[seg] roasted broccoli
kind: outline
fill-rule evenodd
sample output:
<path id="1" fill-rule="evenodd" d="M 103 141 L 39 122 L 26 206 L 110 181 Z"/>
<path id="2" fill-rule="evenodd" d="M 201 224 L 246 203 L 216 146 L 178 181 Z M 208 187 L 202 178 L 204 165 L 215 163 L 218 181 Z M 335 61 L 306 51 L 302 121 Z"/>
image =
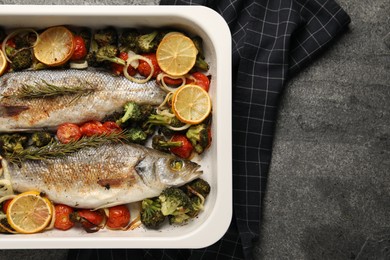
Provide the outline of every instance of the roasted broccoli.
<path id="1" fill-rule="evenodd" d="M 99 48 L 98 44 L 97 43 L 93 38 L 90 43 L 90 46 L 89 51 L 87 54 L 86 58 L 88 65 L 93 67 L 97 67 L 101 66 L 101 63 L 97 61 L 97 59 L 96 54 Z"/>
<path id="2" fill-rule="evenodd" d="M 117 32 L 115 28 L 113 27 L 107 27 L 107 28 L 99 30 L 94 34 L 93 39 L 95 40 L 99 47 L 103 47 L 108 45 L 112 45 L 117 46 L 118 38 Z"/>
<path id="3" fill-rule="evenodd" d="M 175 187 L 171 187 L 166 189 L 160 194 L 159 198 L 161 202 L 161 210 L 162 214 L 169 217 L 169 223 L 171 224 L 175 223 L 180 224 L 184 222 L 191 217 L 186 213 L 192 212 L 192 204 L 190 198 L 180 189 Z"/>
<path id="4" fill-rule="evenodd" d="M 52 135 L 48 132 L 36 132 L 31 135 L 31 141 L 32 145 L 36 146 L 37 147 L 41 147 L 46 145 L 50 143 L 53 139 Z"/>
<path id="5" fill-rule="evenodd" d="M 209 132 L 208 128 L 206 124 L 200 124 L 198 125 L 194 125 L 189 128 L 186 133 L 186 137 L 189 139 L 195 150 L 198 154 L 201 154 L 209 145 L 210 140 L 209 139 Z"/>
<path id="6" fill-rule="evenodd" d="M 148 118 L 146 122 L 148 124 L 163 126 L 180 127 L 184 125 L 177 117 L 168 115 L 160 114 L 151 114 Z"/>
<path id="7" fill-rule="evenodd" d="M 17 153 L 23 151 L 26 145 L 28 140 L 27 136 L 19 134 L 5 134 L 0 136 L 0 152 L 2 155 L 6 155 L 8 153 L 12 154 L 13 153 Z"/>
<path id="8" fill-rule="evenodd" d="M 137 37 L 137 48 L 140 52 L 145 53 L 149 53 L 154 51 L 157 49 L 158 43 L 155 39 L 158 34 L 158 31 L 154 31 L 148 34 L 144 34 Z"/>
<path id="9" fill-rule="evenodd" d="M 142 201 L 141 206 L 141 211 L 140 213 L 141 221 L 147 228 L 151 228 L 155 229 L 159 228 L 161 224 L 165 221 L 166 216 L 162 214 L 161 209 L 161 205 L 160 201 L 158 197 L 154 197 L 156 198 L 145 199 Z"/>
<path id="10" fill-rule="evenodd" d="M 120 125 L 123 124 L 128 121 L 135 122 L 141 122 L 147 120 L 150 115 L 154 112 L 154 108 L 152 105 L 144 104 L 138 104 L 134 102 L 128 102 L 124 107 L 124 114 L 121 118 L 116 121 L 116 123 Z"/>
<path id="11" fill-rule="evenodd" d="M 183 146 L 183 143 L 180 141 L 177 142 L 167 141 L 164 136 L 160 135 L 154 135 L 152 139 L 152 147 L 157 150 L 165 152 L 169 152 L 170 151 L 169 148 L 174 147 L 179 147 Z"/>
<path id="12" fill-rule="evenodd" d="M 203 39 L 198 36 L 196 36 L 190 39 L 193 41 L 193 42 L 198 51 L 197 58 L 196 57 L 195 67 L 202 70 L 207 71 L 209 70 L 209 65 L 205 60 L 205 58 L 203 48 Z"/>
<path id="13" fill-rule="evenodd" d="M 209 64 L 203 59 L 199 56 L 197 56 L 195 64 L 195 67 L 199 69 L 204 71 L 208 71 L 209 69 Z"/>
<path id="14" fill-rule="evenodd" d="M 135 29 L 131 28 L 132 29 L 127 29 L 123 31 L 119 38 L 120 47 L 121 51 L 127 52 L 130 51 L 130 50 L 136 52 L 134 53 L 138 53 L 138 47 L 137 40 L 139 35 L 140 37 L 140 33 Z"/>
<path id="15" fill-rule="evenodd" d="M 24 48 L 28 48 L 33 46 L 34 42 L 36 41 L 36 37 L 35 33 L 27 33 L 23 34 L 19 34 L 14 37 L 14 42 L 17 50 Z"/>
<path id="16" fill-rule="evenodd" d="M 206 197 L 209 195 L 210 191 L 210 186 L 208 182 L 202 179 L 198 178 L 187 184 L 182 187 L 182 188 L 190 198 L 192 205 L 192 209 L 188 213 L 189 216 L 194 217 L 198 215 L 201 210 L 203 210 Z"/>
<path id="17" fill-rule="evenodd" d="M 20 50 L 14 50 L 16 51 L 12 52 L 12 55 L 8 56 L 10 58 L 11 62 L 10 66 L 13 71 L 18 71 L 26 69 L 31 67 L 33 63 L 33 59 L 31 50 L 27 49 L 22 49 Z"/>
<path id="18" fill-rule="evenodd" d="M 101 62 L 101 63 L 105 61 L 116 63 L 124 66 L 126 65 L 125 61 L 117 57 L 119 51 L 117 47 L 113 45 L 107 45 L 98 49 L 96 53 L 96 58 L 97 62 Z"/>
<path id="19" fill-rule="evenodd" d="M 128 141 L 132 142 L 133 143 L 144 144 L 146 141 L 148 137 L 148 134 L 143 131 L 140 127 L 136 126 L 129 129 L 126 134 Z"/>

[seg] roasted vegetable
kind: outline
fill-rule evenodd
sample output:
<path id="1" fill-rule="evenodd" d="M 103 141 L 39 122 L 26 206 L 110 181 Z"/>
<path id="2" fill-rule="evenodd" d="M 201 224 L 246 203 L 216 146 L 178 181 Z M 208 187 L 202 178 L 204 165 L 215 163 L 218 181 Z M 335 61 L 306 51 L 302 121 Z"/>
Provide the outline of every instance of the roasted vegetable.
<path id="1" fill-rule="evenodd" d="M 162 214 L 169 217 L 169 223 L 171 224 L 175 223 L 176 224 L 182 224 L 191 217 L 187 214 L 193 210 L 191 201 L 189 197 L 180 189 L 175 187 L 171 187 L 164 190 L 159 197 L 161 204 L 161 210 Z"/>
<path id="2" fill-rule="evenodd" d="M 140 34 L 136 29 L 131 28 L 123 31 L 119 38 L 120 48 L 121 51 L 124 52 L 132 51 L 136 53 L 139 53 L 137 41 Z"/>
<path id="3" fill-rule="evenodd" d="M 17 153 L 23 151 L 27 144 L 28 139 L 27 136 L 19 134 L 5 134 L 0 136 L 0 152 L 2 155 L 9 154 Z"/>
<path id="4" fill-rule="evenodd" d="M 158 34 L 158 31 L 154 31 L 148 34 L 144 34 L 137 37 L 137 49 L 142 53 L 148 53 L 153 52 L 157 49 L 158 43 L 155 39 Z"/>
<path id="5" fill-rule="evenodd" d="M 188 212 L 188 216 L 194 217 L 198 215 L 201 210 L 203 210 L 206 197 L 209 195 L 210 191 L 210 186 L 208 182 L 202 179 L 198 178 L 183 186 L 182 188 L 190 198 L 192 204 L 192 208 L 190 212 Z"/>
<path id="6" fill-rule="evenodd" d="M 189 140 L 197 153 L 199 154 L 203 153 L 205 149 L 209 146 L 209 130 L 206 124 L 200 124 L 198 125 L 194 125 L 189 128 L 186 133 L 186 136 Z"/>
<path id="7" fill-rule="evenodd" d="M 113 45 L 107 45 L 98 49 L 96 53 L 96 60 L 101 63 L 105 61 L 116 63 L 121 65 L 125 66 L 125 61 L 117 57 L 117 56 L 119 53 L 119 51 L 117 47 Z"/>
<path id="8" fill-rule="evenodd" d="M 22 49 L 20 50 L 15 50 L 9 57 L 11 61 L 11 63 L 10 65 L 12 70 L 14 71 L 18 71 L 26 69 L 31 67 L 33 63 L 33 59 L 31 50 L 27 49 Z"/>
<path id="9" fill-rule="evenodd" d="M 99 47 L 103 47 L 108 45 L 112 45 L 117 46 L 118 41 L 118 37 L 116 29 L 113 27 L 109 27 L 99 30 L 94 34 L 93 39 L 95 40 Z"/>
<path id="10" fill-rule="evenodd" d="M 128 141 L 132 142 L 133 143 L 144 144 L 146 141 L 148 137 L 148 134 L 143 131 L 140 127 L 136 126 L 129 129 L 128 130 L 126 134 Z"/>
<path id="11" fill-rule="evenodd" d="M 141 218 L 141 222 L 148 228 L 156 229 L 159 228 L 166 218 L 166 216 L 162 214 L 161 209 L 161 203 L 158 197 L 154 197 L 156 198 L 145 199 L 142 201 L 141 206 L 141 210 L 140 214 Z"/>
<path id="12" fill-rule="evenodd" d="M 180 147 L 182 146 L 182 142 L 179 141 L 175 142 L 171 142 L 167 141 L 165 137 L 161 135 L 154 135 L 152 139 L 152 147 L 157 150 L 165 152 L 169 152 L 169 149 L 172 147 Z"/>
<path id="13" fill-rule="evenodd" d="M 32 134 L 31 139 L 32 145 L 36 146 L 37 147 L 42 147 L 50 143 L 53 139 L 52 135 L 48 132 L 36 132 Z"/>
<path id="14" fill-rule="evenodd" d="M 185 124 L 178 119 L 177 117 L 163 114 L 151 114 L 146 122 L 148 124 L 163 126 L 180 127 L 181 127 Z"/>

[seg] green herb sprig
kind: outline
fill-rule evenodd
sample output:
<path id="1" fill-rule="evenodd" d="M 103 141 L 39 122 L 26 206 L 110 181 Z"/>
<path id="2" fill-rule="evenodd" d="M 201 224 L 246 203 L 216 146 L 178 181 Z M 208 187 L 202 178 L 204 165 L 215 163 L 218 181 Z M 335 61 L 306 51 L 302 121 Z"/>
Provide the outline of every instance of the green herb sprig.
<path id="1" fill-rule="evenodd" d="M 33 161 L 42 160 L 60 158 L 69 155 L 78 151 L 85 148 L 92 148 L 97 147 L 103 144 L 112 142 L 117 143 L 122 142 L 127 142 L 127 137 L 125 131 L 120 131 L 122 132 L 90 136 L 92 137 L 82 137 L 81 139 L 64 144 L 57 141 L 54 141 L 45 146 L 39 148 L 33 147 L 29 147 L 19 152 L 10 153 L 5 155 L 6 159 L 11 163 L 19 164 L 24 161 L 29 160 L 35 160 Z"/>

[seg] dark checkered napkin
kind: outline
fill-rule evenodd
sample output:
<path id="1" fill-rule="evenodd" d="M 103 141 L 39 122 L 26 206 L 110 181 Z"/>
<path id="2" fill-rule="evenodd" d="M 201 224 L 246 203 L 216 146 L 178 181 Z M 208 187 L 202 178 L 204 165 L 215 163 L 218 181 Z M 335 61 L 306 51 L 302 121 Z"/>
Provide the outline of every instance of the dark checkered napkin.
<path id="1" fill-rule="evenodd" d="M 171 250 L 117 250 L 89 252 L 71 251 L 69 259 L 86 259 L 82 257 L 76 258 L 76 254 L 104 254 L 114 259 L 140 259 L 131 257 L 141 256 L 145 259 L 251 259 L 253 244 L 258 238 L 261 218 L 262 203 L 272 151 L 272 145 L 278 100 L 286 80 L 307 65 L 345 29 L 350 21 L 349 16 L 332 0 L 162 0 L 161 5 L 205 5 L 219 12 L 228 24 L 232 34 L 233 98 L 233 204 L 234 214 L 232 222 L 227 232 L 221 240 L 206 248 L 193 250 L 189 249 Z"/>

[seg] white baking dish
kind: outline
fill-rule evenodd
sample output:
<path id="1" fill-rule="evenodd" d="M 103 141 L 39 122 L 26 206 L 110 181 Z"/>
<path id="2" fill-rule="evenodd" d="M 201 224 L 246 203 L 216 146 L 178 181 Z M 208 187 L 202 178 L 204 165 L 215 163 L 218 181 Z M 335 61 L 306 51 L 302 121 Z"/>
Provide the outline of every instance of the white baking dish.
<path id="1" fill-rule="evenodd" d="M 201 161 L 204 177 L 210 183 L 212 190 L 207 200 L 205 209 L 198 218 L 183 226 L 167 226 L 157 231 L 141 228 L 131 231 L 112 231 L 105 229 L 91 235 L 80 229 L 72 229 L 68 231 L 62 231 L 54 230 L 32 235 L 8 235 L 0 234 L 0 248 L 4 249 L 27 248 L 198 248 L 211 245 L 224 235 L 229 225 L 232 215 L 232 165 L 231 122 L 231 38 L 229 28 L 221 16 L 212 10 L 202 6 L 60 6 L 2 5 L 0 9 L 0 26 L 8 28 L 30 27 L 41 28 L 57 25 L 75 25 L 99 28 L 109 25 L 121 28 L 126 27 L 138 27 L 138 28 L 167 26 L 174 27 L 199 36 L 203 38 L 206 58 L 211 67 L 212 82 L 210 92 L 213 104 L 213 144 Z"/>

